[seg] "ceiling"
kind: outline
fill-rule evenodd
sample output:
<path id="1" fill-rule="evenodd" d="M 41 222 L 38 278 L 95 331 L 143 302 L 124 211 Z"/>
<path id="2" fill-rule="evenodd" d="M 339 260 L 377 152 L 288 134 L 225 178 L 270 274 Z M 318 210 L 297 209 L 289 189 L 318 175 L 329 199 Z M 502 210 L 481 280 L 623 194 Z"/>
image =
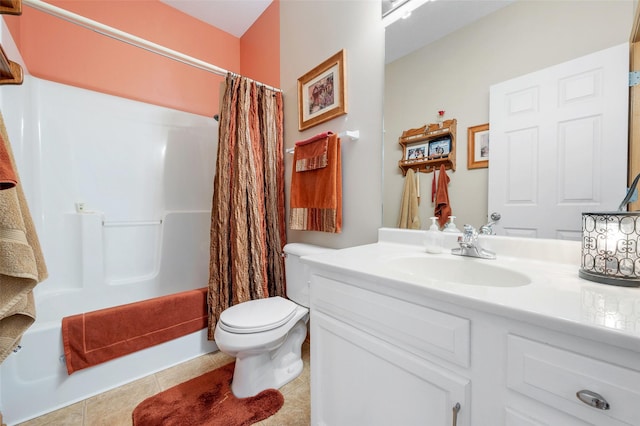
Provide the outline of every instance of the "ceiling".
<path id="1" fill-rule="evenodd" d="M 516 0 L 439 0 L 427 2 L 412 12 L 408 19 L 400 19 L 386 28 L 385 39 L 385 62 L 390 63 L 459 29 L 464 27 L 481 18 L 497 10 L 510 4 Z"/>
<path id="2" fill-rule="evenodd" d="M 246 31 L 259 17 L 272 2 L 272 0 L 160 0 L 160 1 L 185 13 L 229 33 L 238 38 L 242 36 Z"/>
<path id="3" fill-rule="evenodd" d="M 414 11 L 408 19 L 401 19 L 387 27 L 385 38 L 385 51 L 386 63 L 391 62 L 416 50 L 485 16 L 511 3 L 516 0 L 433 0 L 426 3 Z M 270 4 L 273 0 L 159 0 L 164 3 L 233 35 L 240 38 Z M 283 2 L 295 0 L 279 0 Z"/>

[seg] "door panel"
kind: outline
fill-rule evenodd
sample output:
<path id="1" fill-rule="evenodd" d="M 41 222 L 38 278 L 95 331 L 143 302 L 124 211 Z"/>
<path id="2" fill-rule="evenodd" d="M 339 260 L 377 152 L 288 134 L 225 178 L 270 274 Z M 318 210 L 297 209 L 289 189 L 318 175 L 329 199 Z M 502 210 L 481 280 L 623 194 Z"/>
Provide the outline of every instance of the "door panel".
<path id="1" fill-rule="evenodd" d="M 492 86 L 490 92 L 490 139 L 491 143 L 489 177 L 489 212 L 497 211 L 502 214 L 501 228 L 506 235 L 533 236 L 544 238 L 580 239 L 581 213 L 585 211 L 610 211 L 616 209 L 626 192 L 627 167 L 628 45 L 623 44 Z"/>

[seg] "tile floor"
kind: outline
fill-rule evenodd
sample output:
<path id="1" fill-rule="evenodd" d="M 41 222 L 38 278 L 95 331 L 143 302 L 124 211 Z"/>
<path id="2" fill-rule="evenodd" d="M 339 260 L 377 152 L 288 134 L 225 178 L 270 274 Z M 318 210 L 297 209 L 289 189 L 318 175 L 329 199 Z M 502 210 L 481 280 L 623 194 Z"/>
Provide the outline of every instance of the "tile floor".
<path id="1" fill-rule="evenodd" d="M 132 424 L 131 413 L 138 404 L 146 398 L 175 385 L 212 370 L 233 360 L 234 359 L 220 352 L 216 352 L 202 356 L 174 367 L 164 370 L 123 386 L 20 424 L 17 426 L 127 426 Z M 280 389 L 285 399 L 283 407 L 274 415 L 255 425 L 262 426 L 305 426 L 310 424 L 309 351 L 309 340 L 303 344 L 302 351 L 304 370 L 300 376 Z"/>

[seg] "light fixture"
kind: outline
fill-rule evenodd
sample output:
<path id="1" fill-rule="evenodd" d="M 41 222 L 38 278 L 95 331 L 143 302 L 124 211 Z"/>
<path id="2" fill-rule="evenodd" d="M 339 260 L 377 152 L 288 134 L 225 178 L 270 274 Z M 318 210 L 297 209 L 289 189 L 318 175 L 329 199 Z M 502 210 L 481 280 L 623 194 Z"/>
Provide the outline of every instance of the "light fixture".
<path id="1" fill-rule="evenodd" d="M 394 22 L 401 18 L 406 19 L 410 16 L 413 11 L 424 4 L 430 0 L 398 0 L 391 2 L 390 10 L 383 11 L 382 18 L 383 25 L 386 27 L 390 25 Z"/>
<path id="2" fill-rule="evenodd" d="M 640 287 L 640 212 L 633 212 L 623 211 L 636 189 L 640 174 L 634 180 L 617 212 L 582 213 L 582 241 L 581 266 L 578 275 L 582 278 L 604 284 L 631 287 Z"/>

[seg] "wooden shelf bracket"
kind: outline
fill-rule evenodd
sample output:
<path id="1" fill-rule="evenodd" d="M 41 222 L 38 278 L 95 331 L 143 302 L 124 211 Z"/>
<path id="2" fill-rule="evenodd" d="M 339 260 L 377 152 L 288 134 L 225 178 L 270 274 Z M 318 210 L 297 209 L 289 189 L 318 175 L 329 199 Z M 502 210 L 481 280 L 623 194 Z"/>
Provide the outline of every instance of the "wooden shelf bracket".
<path id="1" fill-rule="evenodd" d="M 21 66 L 15 62 L 9 60 L 1 45 L 0 46 L 0 84 L 22 84 L 23 80 L 23 71 Z M 22 0 L 0 0 L 0 14 L 21 15 L 22 11 Z"/>

